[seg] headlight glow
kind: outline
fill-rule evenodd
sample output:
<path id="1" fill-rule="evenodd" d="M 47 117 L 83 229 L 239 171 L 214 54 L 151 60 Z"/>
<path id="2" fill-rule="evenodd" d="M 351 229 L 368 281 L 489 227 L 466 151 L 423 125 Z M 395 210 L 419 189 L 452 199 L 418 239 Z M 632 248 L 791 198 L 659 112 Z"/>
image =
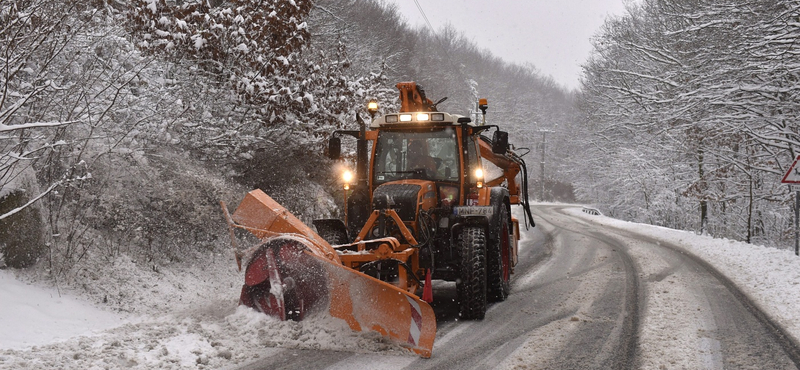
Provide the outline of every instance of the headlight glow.
<path id="1" fill-rule="evenodd" d="M 418 113 L 417 116 L 417 120 L 420 121 L 428 121 L 429 119 L 429 114 L 425 113 Z"/>
<path id="2" fill-rule="evenodd" d="M 378 104 L 377 102 L 373 100 L 368 103 L 368 108 L 367 106 L 368 111 L 373 112 L 377 111 L 378 109 Z"/>
<path id="3" fill-rule="evenodd" d="M 410 114 L 400 114 L 399 117 L 401 122 L 410 122 L 412 119 L 412 115 Z"/>
<path id="4" fill-rule="evenodd" d="M 342 175 L 342 178 L 345 184 L 349 184 L 351 182 L 353 175 L 351 171 L 347 170 L 345 170 Z"/>

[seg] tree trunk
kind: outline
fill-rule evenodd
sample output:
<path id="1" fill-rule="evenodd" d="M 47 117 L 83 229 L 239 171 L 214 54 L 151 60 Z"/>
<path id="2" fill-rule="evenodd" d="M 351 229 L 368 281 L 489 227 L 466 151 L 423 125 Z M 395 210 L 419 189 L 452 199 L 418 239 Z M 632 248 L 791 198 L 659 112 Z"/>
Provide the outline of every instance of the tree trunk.
<path id="1" fill-rule="evenodd" d="M 704 159 L 704 153 L 701 147 L 698 151 L 698 169 L 699 181 L 701 182 L 700 195 L 700 233 L 701 235 L 706 233 L 707 217 L 707 206 L 706 193 L 705 184 L 703 163 Z"/>
<path id="2" fill-rule="evenodd" d="M 752 233 L 752 221 L 754 205 L 754 201 L 753 197 L 754 193 L 753 188 L 753 182 L 752 173 L 748 171 L 749 185 L 749 197 L 747 227 L 746 243 L 751 243 Z M 747 170 L 750 171 L 750 169 Z"/>

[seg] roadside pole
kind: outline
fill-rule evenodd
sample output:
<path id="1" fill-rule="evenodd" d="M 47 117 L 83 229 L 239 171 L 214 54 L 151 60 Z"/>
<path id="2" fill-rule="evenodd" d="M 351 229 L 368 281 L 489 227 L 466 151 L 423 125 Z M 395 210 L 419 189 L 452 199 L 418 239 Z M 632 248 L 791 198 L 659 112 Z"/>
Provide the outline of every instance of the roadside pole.
<path id="1" fill-rule="evenodd" d="M 795 254 L 800 256 L 800 168 L 798 165 L 800 162 L 800 155 L 798 155 L 792 165 L 782 179 L 780 183 L 788 184 L 790 188 L 790 192 L 795 191 L 795 205 L 794 209 L 795 213 L 794 221 L 795 231 Z"/>
<path id="2" fill-rule="evenodd" d="M 790 184 L 790 192 L 795 192 L 794 197 L 795 200 L 794 205 L 794 234 L 795 242 L 794 249 L 796 255 L 800 256 L 800 185 Z"/>
<path id="3" fill-rule="evenodd" d="M 544 192 L 545 186 L 544 181 L 545 161 L 546 135 L 548 131 L 542 131 L 541 155 L 540 170 L 540 201 L 544 203 Z"/>
<path id="4" fill-rule="evenodd" d="M 545 180 L 545 165 L 546 145 L 547 141 L 546 137 L 547 133 L 552 133 L 556 132 L 552 130 L 541 129 L 537 131 L 542 134 L 541 150 L 540 173 L 540 189 L 539 198 L 541 202 L 544 202 Z"/>
<path id="5" fill-rule="evenodd" d="M 790 185 L 790 191 L 795 191 L 795 205 L 794 209 L 795 213 L 794 221 L 795 231 L 795 254 L 800 256 L 800 185 Z"/>

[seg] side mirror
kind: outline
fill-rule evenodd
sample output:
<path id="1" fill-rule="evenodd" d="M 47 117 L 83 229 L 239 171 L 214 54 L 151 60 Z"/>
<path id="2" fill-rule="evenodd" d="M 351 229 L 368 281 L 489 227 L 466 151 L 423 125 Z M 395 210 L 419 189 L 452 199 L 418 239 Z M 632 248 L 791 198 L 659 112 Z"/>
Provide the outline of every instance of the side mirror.
<path id="1" fill-rule="evenodd" d="M 328 157 L 331 159 L 336 160 L 341 157 L 341 139 L 338 137 L 331 137 L 329 140 Z"/>
<path id="2" fill-rule="evenodd" d="M 508 147 L 508 133 L 500 130 L 494 132 L 492 140 L 492 152 L 496 154 L 506 154 Z"/>

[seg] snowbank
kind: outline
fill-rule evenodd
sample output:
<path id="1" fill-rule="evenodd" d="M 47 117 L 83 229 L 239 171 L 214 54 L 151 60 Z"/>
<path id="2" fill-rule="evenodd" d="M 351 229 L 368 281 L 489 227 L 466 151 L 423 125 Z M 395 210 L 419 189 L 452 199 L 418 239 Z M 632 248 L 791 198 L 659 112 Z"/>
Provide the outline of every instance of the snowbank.
<path id="1" fill-rule="evenodd" d="M 0 349 L 16 349 L 66 340 L 73 337 L 89 335 L 121 325 L 129 320 L 126 316 L 109 312 L 96 307 L 81 299 L 60 294 L 56 289 L 33 286 L 19 281 L 10 271 L 0 270 Z"/>

